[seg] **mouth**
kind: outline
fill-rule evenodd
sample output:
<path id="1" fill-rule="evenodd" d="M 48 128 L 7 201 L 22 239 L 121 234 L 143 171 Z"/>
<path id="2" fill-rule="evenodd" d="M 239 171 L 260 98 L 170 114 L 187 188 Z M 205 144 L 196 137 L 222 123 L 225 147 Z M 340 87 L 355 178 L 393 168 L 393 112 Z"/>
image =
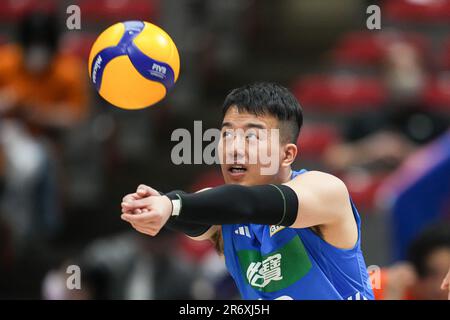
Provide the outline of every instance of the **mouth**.
<path id="1" fill-rule="evenodd" d="M 244 175 L 246 173 L 247 169 L 244 165 L 232 165 L 228 168 L 228 172 L 229 172 L 231 176 L 239 177 Z"/>

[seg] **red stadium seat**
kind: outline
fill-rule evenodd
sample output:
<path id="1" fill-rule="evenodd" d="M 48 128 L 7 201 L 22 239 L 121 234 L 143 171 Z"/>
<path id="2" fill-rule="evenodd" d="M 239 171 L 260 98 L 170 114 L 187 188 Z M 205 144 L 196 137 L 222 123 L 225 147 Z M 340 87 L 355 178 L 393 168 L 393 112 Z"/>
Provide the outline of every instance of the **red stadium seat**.
<path id="1" fill-rule="evenodd" d="M 450 72 L 443 72 L 435 78 L 428 81 L 428 83 L 424 93 L 424 97 L 427 104 L 431 109 L 438 111 L 444 111 L 448 113 L 450 112 Z"/>
<path id="2" fill-rule="evenodd" d="M 335 125 L 324 123 L 318 124 L 307 124 L 301 129 L 301 133 L 297 142 L 297 146 L 299 150 L 300 157 L 315 158 L 320 157 L 326 149 L 326 148 L 340 140 L 339 132 Z"/>
<path id="3" fill-rule="evenodd" d="M 450 18 L 450 0 L 387 0 L 383 2 L 382 12 L 385 13 L 387 18 L 393 21 L 406 22 L 415 22 L 413 23 L 422 22 L 430 23 L 437 22 L 448 22 Z"/>
<path id="4" fill-rule="evenodd" d="M 158 9 L 159 0 L 99 0 L 95 1 L 89 0 L 82 0 L 79 5 L 84 19 L 94 22 L 98 21 L 98 19 L 116 22 L 123 20 L 131 20 L 135 19 L 139 20 L 152 21 L 156 18 Z"/>
<path id="5" fill-rule="evenodd" d="M 366 32 L 351 32 L 344 35 L 338 42 L 332 52 L 333 59 L 337 64 L 354 65 L 360 65 L 364 66 L 371 65 L 377 65 L 381 63 L 390 44 L 397 42 L 405 42 L 413 46 L 419 53 L 423 57 L 428 57 L 430 44 L 428 39 L 423 35 L 416 33 L 382 32 L 384 33 Z"/>
<path id="6" fill-rule="evenodd" d="M 348 112 L 363 111 L 380 107 L 386 101 L 386 91 L 383 85 L 379 79 L 371 77 L 362 77 L 350 75 L 334 75 L 330 76 L 324 75 L 312 75 L 303 78 L 293 85 L 293 92 L 304 108 L 311 112 L 317 111 L 320 112 Z"/>
<path id="7" fill-rule="evenodd" d="M 375 64 L 380 62 L 384 54 L 383 46 L 382 46 L 376 33 L 366 32 L 353 32 L 344 35 L 338 42 L 332 54 L 333 58 L 337 63 L 344 64 Z"/>
<path id="8" fill-rule="evenodd" d="M 55 10 L 56 6 L 55 0 L 2 0 L 0 7 L 0 18 L 2 21 L 15 22 L 23 15 L 33 10 L 48 11 Z"/>

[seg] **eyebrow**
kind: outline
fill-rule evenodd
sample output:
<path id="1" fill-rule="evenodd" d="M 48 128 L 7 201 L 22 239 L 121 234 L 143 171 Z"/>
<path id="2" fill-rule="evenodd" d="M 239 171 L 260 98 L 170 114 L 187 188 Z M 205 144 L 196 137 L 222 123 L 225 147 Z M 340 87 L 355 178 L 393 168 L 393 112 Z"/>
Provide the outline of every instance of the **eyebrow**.
<path id="1" fill-rule="evenodd" d="M 247 129 L 252 128 L 262 129 L 266 129 L 266 126 L 264 125 L 263 124 L 250 122 L 251 123 L 248 123 L 243 127 Z M 227 127 L 232 127 L 232 124 L 229 122 L 223 122 L 222 124 L 222 128 Z"/>

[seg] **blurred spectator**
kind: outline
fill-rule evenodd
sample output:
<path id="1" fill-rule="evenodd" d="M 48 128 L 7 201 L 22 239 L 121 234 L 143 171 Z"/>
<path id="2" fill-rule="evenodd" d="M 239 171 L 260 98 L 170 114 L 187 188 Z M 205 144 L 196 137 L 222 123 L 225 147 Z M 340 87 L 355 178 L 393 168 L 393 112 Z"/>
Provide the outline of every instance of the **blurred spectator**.
<path id="1" fill-rule="evenodd" d="M 42 294 L 44 299 L 214 299 L 216 294 L 215 283 L 217 282 L 219 287 L 224 289 L 220 297 L 231 298 L 227 294 L 236 294 L 235 290 L 226 287 L 223 280 L 226 273 L 222 260 L 215 253 L 202 255 L 201 259 L 192 256 L 192 250 L 186 247 L 186 237 L 166 231 L 153 238 L 135 233 L 124 233 L 111 237 L 94 241 L 84 250 L 79 259 L 65 261 L 57 270 L 50 270 L 44 280 L 42 286 Z M 71 264 L 79 265 L 81 270 L 81 289 L 67 290 L 66 285 L 66 280 L 69 276 L 64 269 Z"/>
<path id="2" fill-rule="evenodd" d="M 407 262 L 400 263 L 382 270 L 381 283 L 380 289 L 374 289 L 376 299 L 393 300 L 413 299 L 418 300 L 446 300 L 448 297 L 448 291 L 441 290 L 441 284 L 449 269 L 450 265 L 450 225 L 447 223 L 440 223 L 427 228 L 410 244 Z"/>
<path id="3" fill-rule="evenodd" d="M 53 13 L 35 11 L 45 2 L 64 16 L 71 1 L 10 1 L 1 7 L 0 44 L 4 43 L 17 26 L 17 42 L 0 46 L 0 274 L 0 297 L 62 299 L 119 299 L 234 298 L 238 296 L 234 283 L 211 245 L 168 233 L 154 239 L 136 234 L 120 234 L 121 226 L 114 205 L 127 187 L 143 179 L 169 190 L 176 185 L 194 191 L 224 183 L 220 172 L 205 166 L 174 166 L 170 160 L 170 136 L 174 128 L 191 128 L 193 119 L 216 124 L 215 112 L 208 112 L 222 101 L 224 92 L 243 83 L 264 79 L 288 83 L 304 73 L 328 72 L 326 50 L 332 49 L 336 37 L 352 28 L 365 26 L 366 4 L 356 0 L 330 5 L 328 1 L 224 1 L 186 0 L 144 1 L 147 8 L 157 4 L 157 15 L 148 21 L 158 24 L 174 38 L 182 58 L 182 73 L 176 86 L 160 105 L 140 111 L 125 111 L 108 105 L 95 93 L 95 110 L 85 122 L 88 113 L 86 64 L 67 54 L 88 54 L 93 39 L 109 25 L 118 21 L 110 14 L 139 13 L 134 1 L 121 1 L 112 8 L 113 1 L 83 1 L 92 9 L 91 19 L 82 14 L 82 30 L 68 31 Z M 418 32 L 428 42 L 417 50 L 401 41 L 389 47 L 382 41 L 373 44 L 383 49 L 378 51 L 365 44 L 361 52 L 377 59 L 375 65 L 339 65 L 337 69 L 344 76 L 332 77 L 332 88 L 346 96 L 347 83 L 378 70 L 381 56 L 386 52 L 383 82 L 390 96 L 387 103 L 374 111 L 361 107 L 359 114 L 346 115 L 344 141 L 326 152 L 326 166 L 314 157 L 323 155 L 320 147 L 309 160 L 302 151 L 298 160 L 306 167 L 344 172 L 353 200 L 373 207 L 372 197 L 380 186 L 389 188 L 376 199 L 392 212 L 391 220 L 381 215 L 365 215 L 364 245 L 368 250 L 368 260 L 375 264 L 383 264 L 387 255 L 393 253 L 395 261 L 404 261 L 384 270 L 382 291 L 385 299 L 422 298 L 419 286 L 424 286 L 423 296 L 440 296 L 434 283 L 441 275 L 419 275 L 406 252 L 411 241 L 426 225 L 449 218 L 450 163 L 449 134 L 438 145 L 422 148 L 448 128 L 448 115 L 435 114 L 439 108 L 445 112 L 448 90 L 445 81 L 436 82 L 437 99 L 437 109 L 422 103 L 422 89 L 429 84 L 428 66 L 433 65 L 433 55 L 440 55 L 449 24 L 433 27 L 395 24 L 391 27 L 402 33 Z M 346 112 L 352 108 L 315 109 L 313 104 L 305 103 L 314 132 L 307 132 L 317 147 L 324 135 L 332 138 L 327 146 L 341 141 L 334 130 L 342 119 L 336 112 Z M 68 290 L 66 267 L 71 264 L 81 265 L 82 290 Z M 427 269 L 444 269 L 444 252 L 426 257 Z M 390 21 L 383 21 L 383 29 L 375 32 L 383 37 L 389 33 Z M 388 229 L 391 233 L 391 243 L 385 247 L 381 237 Z M 375 91 L 374 101 L 384 100 L 385 89 Z M 18 10 L 25 13 L 25 7 L 35 10 L 19 19 Z M 60 31 L 71 41 L 59 44 Z M 386 180 L 386 175 L 400 164 L 400 168 Z M 329 104 L 340 105 L 335 94 Z M 42 239 L 61 234 L 49 243 Z M 306 150 L 302 136 L 300 151 Z M 366 95 L 355 104 L 367 102 Z M 425 153 L 415 156 L 418 147 Z M 379 87 L 378 77 L 373 82 Z"/>
<path id="4" fill-rule="evenodd" d="M 59 208 L 56 184 L 58 175 L 58 159 L 60 152 L 58 142 L 65 130 L 75 125 L 86 116 L 87 108 L 86 78 L 83 72 L 85 68 L 77 59 L 59 54 L 59 27 L 56 15 L 50 12 L 33 12 L 24 16 L 18 24 L 18 43 L 0 46 L 0 112 L 3 116 L 0 120 L 1 177 L 4 185 L 1 196 L 1 214 L 11 230 L 16 249 L 32 239 L 53 235 L 59 224 Z"/>
<path id="5" fill-rule="evenodd" d="M 424 86 L 428 75 L 417 51 L 412 45 L 406 43 L 398 42 L 391 45 L 387 52 L 384 80 L 389 93 L 389 103 L 374 114 L 364 113 L 350 119 L 344 135 L 346 142 L 330 147 L 325 156 L 325 162 L 335 171 L 341 171 L 353 166 L 359 166 L 370 171 L 379 170 L 388 172 L 399 165 L 417 146 L 429 142 L 444 132 L 449 124 L 447 119 L 429 111 L 425 103 L 422 99 Z"/>

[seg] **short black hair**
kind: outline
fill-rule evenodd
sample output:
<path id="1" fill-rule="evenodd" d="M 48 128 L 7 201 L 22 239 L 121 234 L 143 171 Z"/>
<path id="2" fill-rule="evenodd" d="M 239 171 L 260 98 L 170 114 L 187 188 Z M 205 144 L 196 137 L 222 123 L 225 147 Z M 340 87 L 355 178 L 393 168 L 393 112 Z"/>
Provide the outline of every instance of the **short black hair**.
<path id="1" fill-rule="evenodd" d="M 448 248 L 450 251 L 450 224 L 442 221 L 441 223 L 432 225 L 423 230 L 411 243 L 408 249 L 408 259 L 412 264 L 420 277 L 424 277 L 428 275 L 427 260 L 435 250 Z"/>
<path id="2" fill-rule="evenodd" d="M 292 143 L 296 143 L 303 123 L 303 114 L 302 109 L 299 103 L 292 93 L 286 88 L 276 83 L 262 82 L 250 84 L 232 90 L 226 97 L 223 105 L 222 116 L 224 117 L 229 108 L 235 106 L 239 112 L 245 112 L 253 114 L 257 116 L 266 115 L 273 115 L 280 123 L 281 139 Z"/>

